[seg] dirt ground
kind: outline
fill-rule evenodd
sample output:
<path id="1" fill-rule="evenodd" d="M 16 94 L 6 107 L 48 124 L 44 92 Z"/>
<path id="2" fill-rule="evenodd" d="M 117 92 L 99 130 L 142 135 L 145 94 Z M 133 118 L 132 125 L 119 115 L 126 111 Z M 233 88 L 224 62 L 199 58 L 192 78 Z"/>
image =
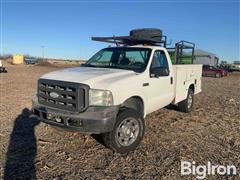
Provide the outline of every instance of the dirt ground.
<path id="1" fill-rule="evenodd" d="M 234 73 L 226 77 L 220 79 L 212 78 L 203 78 L 203 92 L 195 97 L 195 107 L 194 111 L 188 114 L 182 113 L 172 109 L 162 109 L 147 116 L 145 137 L 137 150 L 124 156 L 114 153 L 93 139 L 91 136 L 78 133 L 62 132 L 52 128 L 45 124 L 39 122 L 31 116 L 29 111 L 31 107 L 31 98 L 36 91 L 37 83 L 37 79 L 43 74 L 60 68 L 51 67 L 33 66 L 20 65 L 20 66 L 7 65 L 8 74 L 0 74 L 0 178 L 11 179 L 81 179 L 188 179 L 192 179 L 196 176 L 180 176 L 180 164 L 181 160 L 196 161 L 196 164 L 206 165 L 209 160 L 212 164 L 233 165 L 237 166 L 238 176 L 208 176 L 207 179 L 239 179 L 240 165 L 240 73 Z"/>

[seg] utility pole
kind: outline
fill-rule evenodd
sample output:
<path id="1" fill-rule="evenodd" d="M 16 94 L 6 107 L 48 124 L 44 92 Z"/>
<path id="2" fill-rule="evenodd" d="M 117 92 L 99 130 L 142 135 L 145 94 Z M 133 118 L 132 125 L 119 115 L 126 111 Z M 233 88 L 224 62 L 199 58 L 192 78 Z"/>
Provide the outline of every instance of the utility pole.
<path id="1" fill-rule="evenodd" d="M 42 50 L 42 62 L 44 59 L 44 50 L 45 46 L 43 45 L 41 46 Z"/>
<path id="2" fill-rule="evenodd" d="M 4 54 L 3 49 L 3 0 L 0 0 L 0 52 L 1 50 L 0 55 L 3 56 L 3 52 Z"/>

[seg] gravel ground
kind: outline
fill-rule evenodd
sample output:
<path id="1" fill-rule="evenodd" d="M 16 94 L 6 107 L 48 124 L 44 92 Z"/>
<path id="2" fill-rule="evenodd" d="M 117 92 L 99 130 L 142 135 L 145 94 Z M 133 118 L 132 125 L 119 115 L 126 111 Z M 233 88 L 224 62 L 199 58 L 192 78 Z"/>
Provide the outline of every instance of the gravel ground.
<path id="1" fill-rule="evenodd" d="M 135 151 L 123 156 L 112 152 L 96 141 L 91 136 L 78 133 L 62 132 L 50 127 L 44 123 L 40 123 L 35 119 L 30 116 L 31 100 L 32 95 L 36 92 L 37 80 L 42 74 L 58 69 L 53 67 L 31 66 L 19 66 L 7 65 L 9 73 L 0 75 L 0 174 L 0 178 L 11 179 L 79 179 L 80 177 L 84 179 L 192 179 L 196 176 L 180 176 L 180 164 L 181 160 L 196 161 L 196 164 L 206 165 L 208 160 L 213 164 L 227 165 L 232 164 L 237 165 L 238 176 L 207 176 L 208 179 L 239 179 L 240 165 L 240 73 L 235 73 L 221 79 L 211 78 L 203 78 L 203 92 L 195 97 L 195 107 L 194 111 L 188 114 L 165 108 L 151 114 L 146 119 L 146 129 L 145 136 L 140 146 Z"/>

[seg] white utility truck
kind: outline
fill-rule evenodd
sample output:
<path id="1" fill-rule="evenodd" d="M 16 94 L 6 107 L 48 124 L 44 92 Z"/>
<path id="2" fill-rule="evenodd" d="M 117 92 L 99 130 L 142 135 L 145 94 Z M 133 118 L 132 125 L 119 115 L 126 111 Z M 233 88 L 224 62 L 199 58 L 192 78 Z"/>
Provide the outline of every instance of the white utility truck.
<path id="1" fill-rule="evenodd" d="M 202 65 L 184 64 L 180 61 L 189 58 L 183 52 L 184 48 L 192 51 L 191 61 L 192 63 L 194 52 L 194 45 L 188 42 L 182 41 L 176 44 L 174 48 L 166 48 L 166 36 L 162 36 L 162 30 L 156 29 L 145 28 L 132 30 L 130 36 L 108 37 L 92 37 L 93 40 L 112 43 L 116 43 L 117 47 L 109 47 L 101 50 L 80 67 L 69 68 L 48 73 L 42 76 L 38 82 L 38 92 L 33 98 L 33 112 L 36 117 L 45 123 L 68 130 L 78 131 L 84 133 L 95 134 L 99 134 L 106 146 L 119 153 L 126 153 L 135 149 L 140 143 L 144 134 L 145 125 L 144 120 L 145 116 L 170 104 L 176 104 L 181 112 L 190 112 L 193 107 L 194 95 L 201 92 L 201 87 Z M 170 52 L 173 56 L 171 61 Z"/>

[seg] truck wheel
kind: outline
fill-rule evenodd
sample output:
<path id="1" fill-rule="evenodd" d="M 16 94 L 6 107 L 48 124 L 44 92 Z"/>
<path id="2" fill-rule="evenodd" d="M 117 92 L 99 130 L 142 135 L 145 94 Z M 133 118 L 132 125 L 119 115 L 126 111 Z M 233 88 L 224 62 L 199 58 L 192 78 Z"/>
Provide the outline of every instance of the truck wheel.
<path id="1" fill-rule="evenodd" d="M 192 89 L 189 89 L 188 92 L 187 98 L 184 100 L 180 102 L 179 102 L 178 106 L 180 111 L 182 112 L 186 112 L 187 113 L 191 111 L 193 107 L 194 101 L 194 94 Z"/>
<path id="2" fill-rule="evenodd" d="M 143 137 L 145 128 L 144 120 L 140 113 L 132 109 L 126 109 L 119 113 L 117 117 L 115 125 L 113 131 L 103 134 L 103 140 L 106 146 L 116 152 L 122 154 L 127 153 L 134 150 L 140 143 Z"/>
<path id="3" fill-rule="evenodd" d="M 220 73 L 216 73 L 215 76 L 216 78 L 220 78 L 221 76 L 221 74 Z"/>

